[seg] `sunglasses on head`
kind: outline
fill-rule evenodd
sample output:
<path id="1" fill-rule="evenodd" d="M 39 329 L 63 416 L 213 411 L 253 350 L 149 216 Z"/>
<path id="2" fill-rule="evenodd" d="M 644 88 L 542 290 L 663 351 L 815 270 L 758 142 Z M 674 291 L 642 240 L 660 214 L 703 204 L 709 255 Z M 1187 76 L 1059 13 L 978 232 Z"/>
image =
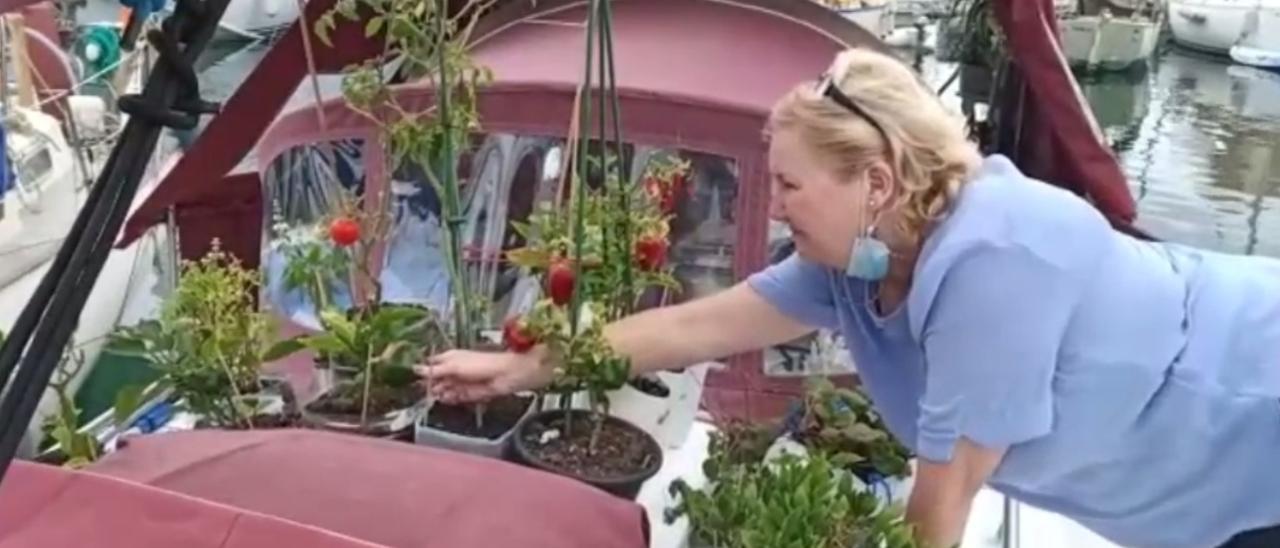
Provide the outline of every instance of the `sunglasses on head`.
<path id="1" fill-rule="evenodd" d="M 824 74 L 818 81 L 815 90 L 819 96 L 831 100 L 842 107 L 865 120 L 883 137 L 887 138 L 887 134 L 879 123 L 847 96 L 835 83 L 830 74 Z"/>

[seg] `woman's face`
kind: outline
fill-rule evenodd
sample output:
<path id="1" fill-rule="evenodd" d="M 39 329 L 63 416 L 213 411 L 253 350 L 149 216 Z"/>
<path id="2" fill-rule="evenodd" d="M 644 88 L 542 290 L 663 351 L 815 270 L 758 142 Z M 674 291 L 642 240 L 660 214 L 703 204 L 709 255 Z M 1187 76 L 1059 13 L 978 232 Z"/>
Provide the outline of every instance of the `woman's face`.
<path id="1" fill-rule="evenodd" d="M 886 167 L 876 165 L 854 180 L 841 180 L 833 166 L 829 166 L 808 147 L 794 130 L 783 129 L 773 134 L 770 141 L 769 160 L 772 182 L 770 219 L 788 224 L 791 229 L 797 252 L 806 259 L 837 269 L 845 269 L 854 239 L 864 231 L 872 211 L 868 204 L 882 205 L 889 189 Z"/>

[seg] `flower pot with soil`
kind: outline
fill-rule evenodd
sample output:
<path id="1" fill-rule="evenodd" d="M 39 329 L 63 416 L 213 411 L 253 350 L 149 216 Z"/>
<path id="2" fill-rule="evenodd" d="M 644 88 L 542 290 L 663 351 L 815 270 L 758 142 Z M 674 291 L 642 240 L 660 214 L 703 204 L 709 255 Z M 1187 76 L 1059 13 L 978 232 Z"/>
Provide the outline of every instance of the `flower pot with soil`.
<path id="1" fill-rule="evenodd" d="M 481 404 L 447 404 L 434 400 L 427 401 L 415 424 L 414 440 L 417 444 L 446 449 L 487 457 L 503 458 L 508 455 L 513 434 L 517 426 L 533 412 L 535 397 L 530 394 L 516 394 L 498 397 Z"/>
<path id="2" fill-rule="evenodd" d="M 315 428 L 380 437 L 403 437 L 415 420 L 417 413 L 416 407 L 421 397 L 418 388 L 411 383 L 399 386 L 392 386 L 381 382 L 371 383 L 366 393 L 364 382 L 356 380 L 340 383 L 322 393 L 302 408 L 302 416 L 304 423 Z"/>
<path id="3" fill-rule="evenodd" d="M 210 423 L 206 418 L 196 423 L 196 428 L 222 428 L 232 430 L 270 428 L 286 428 L 296 426 L 300 418 L 300 412 L 292 385 L 284 378 L 264 376 L 258 379 L 257 389 L 252 391 L 245 390 L 237 399 L 244 404 L 245 408 L 254 410 L 244 420 L 225 425 L 217 425 Z"/>
<path id="4" fill-rule="evenodd" d="M 638 427 L 622 419 L 586 410 L 544 410 L 531 416 L 518 426 L 513 441 L 513 457 L 517 462 L 538 469 L 576 479 L 623 498 L 635 499 L 643 485 L 658 472 L 663 463 L 663 452 L 654 438 Z"/>
<path id="5" fill-rule="evenodd" d="M 517 425 L 533 412 L 536 398 L 533 394 L 512 394 L 498 397 L 485 402 L 450 404 L 431 399 L 426 401 L 414 427 L 414 439 L 417 444 L 458 451 L 486 457 L 503 458 L 509 454 L 511 437 Z M 497 351 L 503 348 L 498 343 L 481 342 L 474 349 L 484 351 Z"/>
<path id="6" fill-rule="evenodd" d="M 352 316 L 328 310 L 321 313 L 321 321 L 325 328 L 324 332 L 300 336 L 280 344 L 276 353 L 283 354 L 304 348 L 326 354 L 333 362 L 358 364 L 359 370 L 351 379 L 341 381 L 325 390 L 302 408 L 302 417 L 305 423 L 318 428 L 383 437 L 402 437 L 407 435 L 417 417 L 422 392 L 412 367 L 425 352 L 438 346 L 438 331 L 428 311 L 419 308 L 388 305 L 368 305 Z"/>

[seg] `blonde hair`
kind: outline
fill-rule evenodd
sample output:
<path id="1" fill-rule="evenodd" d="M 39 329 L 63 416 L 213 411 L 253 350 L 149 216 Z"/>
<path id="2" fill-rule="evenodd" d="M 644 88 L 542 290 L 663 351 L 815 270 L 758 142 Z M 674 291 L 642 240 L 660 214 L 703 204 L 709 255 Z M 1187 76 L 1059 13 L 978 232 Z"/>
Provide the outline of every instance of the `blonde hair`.
<path id="1" fill-rule="evenodd" d="M 863 114 L 855 113 L 828 97 L 824 97 L 813 82 L 798 85 L 776 103 L 768 122 L 766 134 L 785 128 L 796 129 L 802 141 L 811 147 L 843 177 L 852 177 L 880 158 L 888 162 L 899 185 L 891 206 L 902 213 L 904 233 L 918 241 L 926 227 L 946 214 L 961 188 L 981 160 L 977 147 L 968 140 L 963 120 L 944 106 L 934 92 L 907 66 L 896 58 L 866 49 L 849 49 L 837 55 L 827 74 L 833 83 Z"/>

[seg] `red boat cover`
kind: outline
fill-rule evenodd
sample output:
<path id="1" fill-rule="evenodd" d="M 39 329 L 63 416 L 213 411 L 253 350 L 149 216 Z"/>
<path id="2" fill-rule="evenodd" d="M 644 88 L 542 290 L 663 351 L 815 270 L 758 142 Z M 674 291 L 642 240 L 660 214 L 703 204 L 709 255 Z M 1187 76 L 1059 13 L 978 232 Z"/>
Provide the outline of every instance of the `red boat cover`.
<path id="1" fill-rule="evenodd" d="M 1022 86 L 1004 97 L 1022 95 L 1021 146 L 1011 154 L 1020 167 L 1030 175 L 1065 187 L 1091 199 L 1102 213 L 1117 227 L 1129 230 L 1136 217 L 1136 205 L 1127 185 L 1126 177 L 1111 151 L 1104 142 L 1087 102 L 1083 99 L 1060 47 L 1053 0 L 1006 0 L 994 2 L 995 14 L 1005 32 L 1007 49 L 1021 75 Z"/>
<path id="2" fill-rule="evenodd" d="M 289 520 L 367 541 L 395 547 L 448 548 L 520 547 L 525 548 L 641 548 L 648 545 L 648 526 L 643 508 L 572 480 L 499 461 L 403 443 L 309 430 L 242 431 L 194 431 L 142 437 L 91 467 L 98 473 Z M 283 543 L 276 546 L 314 546 Z"/>
<path id="3" fill-rule="evenodd" d="M 93 474 L 19 461 L 13 464 L 0 487 L 0 548 L 235 548 L 305 547 L 310 548 L 369 548 L 377 545 L 307 526 L 150 487 Z"/>

